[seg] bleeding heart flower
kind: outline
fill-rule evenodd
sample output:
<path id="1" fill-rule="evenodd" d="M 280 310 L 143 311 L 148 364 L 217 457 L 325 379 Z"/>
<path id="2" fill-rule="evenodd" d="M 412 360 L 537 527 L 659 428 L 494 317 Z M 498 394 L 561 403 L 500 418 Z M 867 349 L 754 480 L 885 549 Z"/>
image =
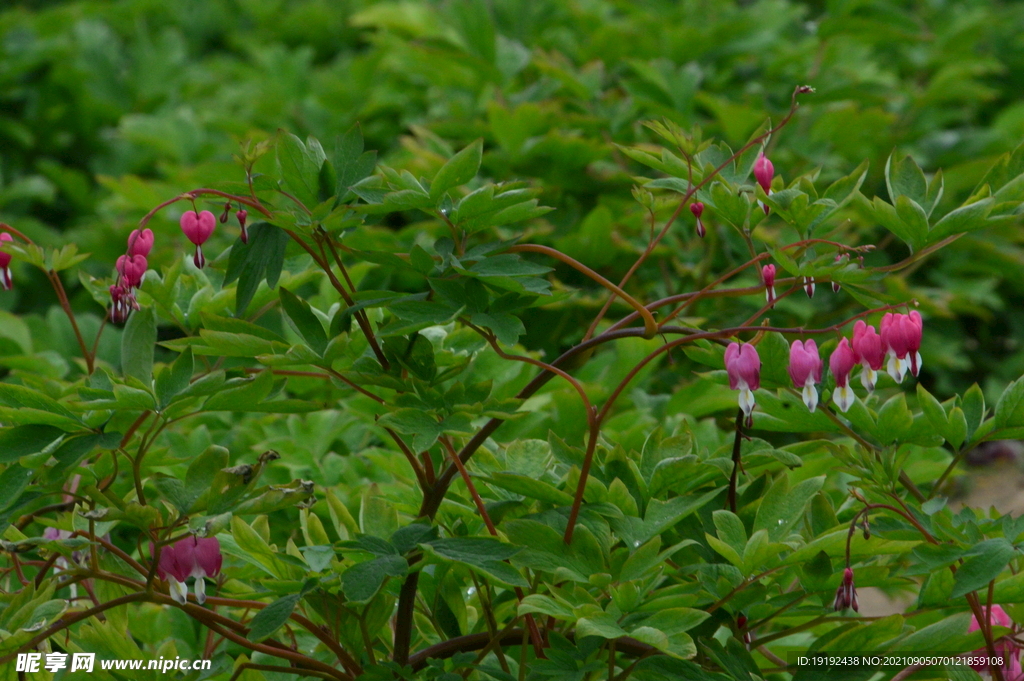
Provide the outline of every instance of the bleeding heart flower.
<path id="1" fill-rule="evenodd" d="M 143 230 L 137 229 L 131 232 L 127 242 L 128 246 L 127 253 L 128 256 L 140 255 L 144 257 L 148 257 L 154 244 L 155 238 L 151 229 L 147 228 Z"/>
<path id="2" fill-rule="evenodd" d="M 804 289 L 806 294 L 809 298 L 813 298 L 815 291 L 815 282 L 813 277 L 804 277 Z"/>
<path id="3" fill-rule="evenodd" d="M 145 273 L 148 267 L 148 262 L 144 255 L 139 254 L 134 256 L 124 255 L 119 257 L 116 263 L 116 268 L 122 279 L 122 283 L 130 290 L 140 286 Z"/>
<path id="4" fill-rule="evenodd" d="M 855 400 L 855 395 L 849 385 L 849 374 L 857 363 L 857 356 L 850 347 L 848 339 L 843 338 L 832 354 L 829 361 L 830 369 L 834 377 L 836 385 L 832 398 L 841 411 L 846 413 Z"/>
<path id="5" fill-rule="evenodd" d="M 861 379 L 862 384 L 869 392 L 874 389 L 877 379 L 877 371 L 881 369 L 884 363 L 885 353 L 880 337 L 873 326 L 867 325 L 863 320 L 858 320 L 855 325 L 853 335 L 852 347 L 857 357 L 858 363 L 862 366 Z"/>
<path id="6" fill-rule="evenodd" d="M 791 344 L 788 371 L 795 387 L 802 390 L 802 398 L 809 411 L 814 412 L 818 401 L 818 395 L 815 385 L 821 381 L 823 366 L 815 340 L 808 340 L 804 342 L 797 340 Z"/>
<path id="7" fill-rule="evenodd" d="M 1003 674 L 1006 681 L 1021 681 L 1020 647 L 1010 637 L 1000 637 L 995 643 L 995 652 L 1004 657 Z M 983 606 L 982 610 L 986 614 L 988 627 L 997 626 L 1012 629 L 1014 625 L 1013 621 L 1001 606 L 995 604 L 989 609 Z M 968 633 L 980 630 L 980 626 L 976 617 L 972 616 L 968 629 Z M 971 657 L 987 657 L 988 653 L 984 647 L 971 653 Z M 988 664 L 972 664 L 971 667 L 976 671 L 983 672 L 988 671 Z"/>
<path id="8" fill-rule="evenodd" d="M 161 579 L 168 581 L 170 594 L 174 600 L 183 605 L 187 602 L 187 588 L 184 582 L 190 577 L 196 578 L 194 589 L 197 602 L 201 604 L 205 602 L 205 577 L 215 577 L 220 571 L 223 559 L 220 549 L 219 542 L 216 538 L 197 538 L 193 536 L 184 538 L 173 545 L 162 548 L 157 569 Z"/>
<path id="9" fill-rule="evenodd" d="M 760 372 L 761 362 L 754 346 L 749 344 L 731 343 L 727 348 L 724 359 L 731 389 L 739 391 L 739 405 L 746 416 L 748 427 L 752 424 L 752 411 L 755 405 L 755 399 L 752 391 L 757 390 L 760 384 Z"/>
<path id="10" fill-rule="evenodd" d="M 776 267 L 772 264 L 768 264 L 763 267 L 761 272 L 763 281 L 766 288 L 766 299 L 769 304 L 773 303 L 775 296 L 774 286 L 776 274 Z"/>
<path id="11" fill-rule="evenodd" d="M 853 571 L 850 567 L 846 567 L 843 574 L 843 581 L 837 590 L 833 606 L 835 611 L 840 612 L 848 608 L 852 608 L 855 612 L 859 610 L 857 595 L 854 583 L 854 575 Z"/>
<path id="12" fill-rule="evenodd" d="M 137 301 L 133 293 L 127 287 L 118 284 L 110 287 L 109 289 L 112 301 L 110 315 L 112 323 L 121 324 L 127 321 L 131 311 L 140 309 Z"/>
<path id="13" fill-rule="evenodd" d="M 12 259 L 12 254 L 4 251 L 0 250 L 0 285 L 5 290 L 10 290 L 13 286 L 13 280 L 9 266 Z M 8 232 L 0 232 L 0 247 L 6 242 L 13 242 L 13 238 Z"/>
<path id="14" fill-rule="evenodd" d="M 196 247 L 194 258 L 194 264 L 201 269 L 205 264 L 205 258 L 202 252 L 202 246 L 211 236 L 216 226 L 217 219 L 211 212 L 203 210 L 200 214 L 193 211 L 185 211 L 180 220 L 180 226 L 185 235 Z"/>
<path id="15" fill-rule="evenodd" d="M 923 329 L 923 322 L 919 313 L 915 310 L 906 315 L 889 313 L 883 316 L 881 323 L 881 339 L 887 354 L 887 371 L 897 383 L 901 383 L 909 367 L 914 376 L 918 375 L 922 362 L 919 351 Z"/>
<path id="16" fill-rule="evenodd" d="M 243 244 L 248 244 L 248 234 L 246 228 L 247 210 L 241 209 L 236 212 L 236 218 L 238 221 L 240 228 L 240 238 Z"/>
<path id="17" fill-rule="evenodd" d="M 692 203 L 690 206 L 690 210 L 696 219 L 696 230 L 699 237 L 704 238 L 706 234 L 706 229 L 702 222 L 701 218 L 704 208 L 704 204 L 698 201 Z"/>
<path id="18" fill-rule="evenodd" d="M 770 160 L 761 151 L 755 162 L 753 170 L 756 180 L 766 195 L 771 193 L 771 184 L 774 173 L 774 167 Z M 758 203 L 767 215 L 770 210 L 768 206 L 759 200 Z"/>

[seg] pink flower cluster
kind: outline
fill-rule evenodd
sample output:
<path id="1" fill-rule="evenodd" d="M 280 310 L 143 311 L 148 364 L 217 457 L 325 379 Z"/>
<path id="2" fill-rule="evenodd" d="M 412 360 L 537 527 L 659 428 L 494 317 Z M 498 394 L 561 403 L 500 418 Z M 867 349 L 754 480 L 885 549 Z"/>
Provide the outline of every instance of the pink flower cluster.
<path id="1" fill-rule="evenodd" d="M 218 539 L 214 538 L 198 538 L 191 536 L 180 540 L 174 544 L 161 549 L 159 562 L 157 568 L 158 576 L 169 583 L 169 593 L 173 599 L 182 605 L 186 604 L 188 591 L 185 582 L 190 576 L 196 579 L 194 587 L 197 602 L 203 604 L 206 598 L 204 577 L 216 577 L 220 571 L 223 560 Z"/>
<path id="2" fill-rule="evenodd" d="M 140 309 L 134 293 L 141 284 L 148 267 L 147 258 L 154 244 L 155 238 L 151 229 L 136 230 L 129 235 L 126 254 L 119 257 L 116 262 L 117 282 L 109 288 L 112 302 L 110 315 L 112 322 L 119 324 L 126 321 L 132 310 Z"/>
<path id="3" fill-rule="evenodd" d="M 851 407 L 856 397 L 850 385 L 850 374 L 859 364 L 862 368 L 861 382 L 869 392 L 874 389 L 878 373 L 887 356 L 889 360 L 889 373 L 897 383 L 901 382 L 908 367 L 916 377 L 921 366 L 920 348 L 923 326 L 919 312 L 911 311 L 908 315 L 888 313 L 882 318 L 881 335 L 871 326 L 862 321 L 856 321 L 852 340 L 843 337 L 829 358 L 829 368 L 835 380 L 836 387 L 832 394 L 832 400 L 844 414 Z M 749 344 L 731 343 L 725 352 L 725 363 L 731 389 L 739 390 L 739 404 L 750 423 L 755 401 L 753 391 L 759 388 L 761 362 L 754 346 Z M 822 380 L 823 363 L 814 340 L 796 340 L 791 343 L 788 371 L 794 387 L 802 391 L 802 398 L 809 411 L 815 411 L 818 401 L 817 386 Z M 767 283 L 774 275 L 774 271 L 763 274 Z"/>

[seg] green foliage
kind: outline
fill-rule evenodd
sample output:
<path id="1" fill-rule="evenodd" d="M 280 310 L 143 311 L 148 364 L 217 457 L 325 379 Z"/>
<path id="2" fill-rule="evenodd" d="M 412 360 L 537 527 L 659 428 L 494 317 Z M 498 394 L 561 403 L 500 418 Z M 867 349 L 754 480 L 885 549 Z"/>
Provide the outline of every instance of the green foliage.
<path id="1" fill-rule="evenodd" d="M 1024 437 L 1024 351 L 1018 345 L 1024 170 L 1020 6 L 983 1 L 903 8 L 882 3 L 732 3 L 396 2 L 69 2 L 0 12 L 4 59 L 2 219 L 11 226 L 14 289 L 0 299 L 0 526 L 6 558 L 0 603 L 0 661 L 38 646 L 109 657 L 215 658 L 209 678 L 274 681 L 285 668 L 345 679 L 810 678 L 806 670 L 767 671 L 790 652 L 968 653 L 986 644 L 967 624 L 988 595 L 1019 617 L 1022 521 L 946 504 L 958 459 L 987 440 Z M 835 377 L 824 377 L 817 409 L 809 412 L 787 370 L 792 340 L 816 338 L 826 359 L 855 321 L 915 307 L 924 316 L 923 368 L 913 389 L 880 372 L 873 393 L 859 387 L 848 411 L 834 406 Z M 166 563 L 151 563 L 193 537 L 217 538 L 225 564 L 205 579 L 209 601 L 178 607 Z M 147 273 L 122 328 L 108 313 L 114 264 L 137 221 L 156 233 Z M 847 566 L 860 586 L 917 593 L 906 613 L 871 621 L 832 611 Z M 723 368 L 728 342 L 754 343 L 762 364 L 752 423 L 745 426 Z M 191 208 L 223 214 L 198 270 L 176 223 Z M 763 149 L 776 165 L 769 192 L 751 174 Z M 777 265 L 776 299 L 766 306 L 760 266 Z M 703 202 L 707 239 L 695 236 L 691 201 Z M 248 212 L 248 238 L 239 232 L 237 210 Z M 104 617 L 75 617 L 100 602 Z"/>

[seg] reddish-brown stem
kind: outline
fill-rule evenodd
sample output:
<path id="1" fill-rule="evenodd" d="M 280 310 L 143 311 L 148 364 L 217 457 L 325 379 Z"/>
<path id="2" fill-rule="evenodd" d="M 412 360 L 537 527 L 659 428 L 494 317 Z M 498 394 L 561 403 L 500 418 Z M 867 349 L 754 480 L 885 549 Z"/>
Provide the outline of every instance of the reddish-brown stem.
<path id="1" fill-rule="evenodd" d="M 415 454 L 398 434 L 394 430 L 385 427 L 384 429 L 392 438 L 407 459 L 416 477 L 421 489 L 425 495 L 430 486 Z"/>
<path id="2" fill-rule="evenodd" d="M 657 324 L 649 310 L 638 301 L 623 290 L 590 268 L 556 249 L 547 246 L 531 244 L 518 244 L 508 249 L 509 253 L 524 252 L 534 252 L 547 255 L 569 265 L 601 285 L 630 304 L 634 309 L 644 320 L 647 337 L 652 338 L 657 334 Z"/>
<path id="3" fill-rule="evenodd" d="M 749 149 L 765 140 L 773 134 L 787 125 L 797 109 L 796 95 L 808 91 L 798 86 L 792 93 L 790 109 L 777 125 L 748 142 L 694 186 L 690 181 L 691 185 L 666 223 L 656 237 L 650 241 L 646 248 L 619 283 L 619 287 L 623 287 L 661 241 L 693 195 L 713 179 L 726 167 L 732 163 Z M 612 303 L 614 295 L 606 302 L 584 336 L 584 340 L 590 339 Z"/>
<path id="4" fill-rule="evenodd" d="M 493 537 L 497 537 L 498 533 L 486 509 L 486 507 L 475 486 L 468 471 L 463 463 L 462 463 L 447 436 L 441 436 L 438 440 L 442 443 L 452 462 L 458 469 L 477 508 L 479 513 L 489 532 Z"/>
<path id="5" fill-rule="evenodd" d="M 327 275 L 332 285 L 350 307 L 355 305 L 354 300 L 341 282 L 336 277 L 329 263 L 324 259 L 294 231 L 286 229 L 284 231 L 310 255 L 316 263 Z M 390 364 L 381 349 L 366 318 L 356 315 L 356 320 L 381 366 L 386 372 L 389 368 Z"/>
<path id="6" fill-rule="evenodd" d="M 578 482 L 563 539 L 566 545 L 570 545 L 586 488 L 588 478 L 596 448 L 597 439 L 600 431 L 600 421 L 596 416 L 592 407 L 588 406 L 589 435 L 583 463 L 580 470 L 580 477 Z"/>

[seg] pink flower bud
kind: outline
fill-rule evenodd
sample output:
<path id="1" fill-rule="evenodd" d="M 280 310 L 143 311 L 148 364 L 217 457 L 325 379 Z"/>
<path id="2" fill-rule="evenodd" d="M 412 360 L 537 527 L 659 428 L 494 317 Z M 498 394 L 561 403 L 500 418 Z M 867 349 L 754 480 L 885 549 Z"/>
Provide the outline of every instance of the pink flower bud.
<path id="1" fill-rule="evenodd" d="M 0 249 L 0 285 L 5 290 L 11 290 L 13 286 L 13 281 L 11 272 L 9 266 L 12 259 L 13 255 Z M 8 232 L 0 232 L 0 248 L 6 242 L 13 242 L 13 238 Z"/>
<path id="2" fill-rule="evenodd" d="M 766 288 L 766 299 L 768 303 L 772 303 L 775 298 L 774 286 L 776 274 L 776 267 L 772 264 L 768 264 L 763 267 L 761 272 L 763 281 Z"/>
<path id="3" fill-rule="evenodd" d="M 116 263 L 116 268 L 122 279 L 122 283 L 130 290 L 140 286 L 144 275 L 148 267 L 148 263 L 146 257 L 142 255 L 136 255 L 132 256 L 124 255 L 119 257 Z"/>
<path id="4" fill-rule="evenodd" d="M 797 340 L 791 344 L 788 371 L 795 387 L 802 390 L 802 398 L 809 411 L 815 411 L 818 399 L 817 391 L 815 385 L 821 381 L 823 366 L 818 349 L 814 340 L 803 341 Z"/>
<path id="5" fill-rule="evenodd" d="M 774 166 L 762 151 L 756 159 L 753 170 L 756 180 L 766 194 L 770 193 L 772 180 L 774 173 Z"/>
<path id="6" fill-rule="evenodd" d="M 740 392 L 739 405 L 748 419 L 748 424 L 750 423 L 751 413 L 755 405 L 753 391 L 758 389 L 760 385 L 760 372 L 761 362 L 754 346 L 749 344 L 731 343 L 727 348 L 724 360 L 729 379 L 730 388 Z"/>
<path id="7" fill-rule="evenodd" d="M 858 362 L 862 366 L 861 381 L 865 388 L 869 391 L 874 389 L 877 377 L 877 371 L 881 369 L 884 363 L 885 355 L 881 338 L 876 332 L 875 328 L 858 319 L 854 328 L 852 346 Z"/>
<path id="8" fill-rule="evenodd" d="M 854 574 L 851 568 L 847 567 L 844 571 L 843 576 L 843 581 L 837 590 L 833 606 L 836 612 L 840 612 L 848 608 L 852 608 L 855 612 L 859 610 L 857 595 L 854 583 Z"/>
<path id="9" fill-rule="evenodd" d="M 116 324 L 122 324 L 127 321 L 131 311 L 140 309 L 135 297 L 127 287 L 120 285 L 114 285 L 109 288 L 112 301 L 110 315 L 111 321 Z"/>
<path id="10" fill-rule="evenodd" d="M 766 157 L 762 150 L 755 162 L 753 171 L 757 182 L 761 187 L 766 195 L 771 193 L 771 184 L 774 173 L 774 167 L 770 160 Z M 763 209 L 766 216 L 770 211 L 769 206 L 760 201 L 757 202 Z"/>
<path id="11" fill-rule="evenodd" d="M 221 214 L 218 221 L 222 224 L 226 224 L 228 218 L 231 205 L 230 201 L 225 204 L 224 209 Z"/>
<path id="12" fill-rule="evenodd" d="M 815 282 L 813 277 L 804 277 L 804 289 L 806 294 L 809 298 L 813 298 L 815 291 Z"/>
<path id="13" fill-rule="evenodd" d="M 702 222 L 701 218 L 704 208 L 704 204 L 698 201 L 692 203 L 690 206 L 690 210 L 696 219 L 696 230 L 699 237 L 704 238 L 706 234 L 706 229 Z"/>
<path id="14" fill-rule="evenodd" d="M 137 229 L 131 232 L 127 242 L 128 246 L 127 253 L 130 256 L 139 255 L 148 257 L 154 244 L 155 238 L 151 229 L 146 228 L 142 230 Z"/>
<path id="15" fill-rule="evenodd" d="M 236 220 L 237 218 L 241 230 L 240 237 L 243 244 L 248 244 L 248 236 L 246 228 L 247 210 L 241 209 L 236 212 Z"/>
<path id="16" fill-rule="evenodd" d="M 855 396 L 849 385 L 849 374 L 857 363 L 857 358 L 854 352 L 850 347 L 848 339 L 842 338 L 830 357 L 829 365 L 837 386 L 833 393 L 833 400 L 841 410 L 844 414 L 854 402 Z"/>

